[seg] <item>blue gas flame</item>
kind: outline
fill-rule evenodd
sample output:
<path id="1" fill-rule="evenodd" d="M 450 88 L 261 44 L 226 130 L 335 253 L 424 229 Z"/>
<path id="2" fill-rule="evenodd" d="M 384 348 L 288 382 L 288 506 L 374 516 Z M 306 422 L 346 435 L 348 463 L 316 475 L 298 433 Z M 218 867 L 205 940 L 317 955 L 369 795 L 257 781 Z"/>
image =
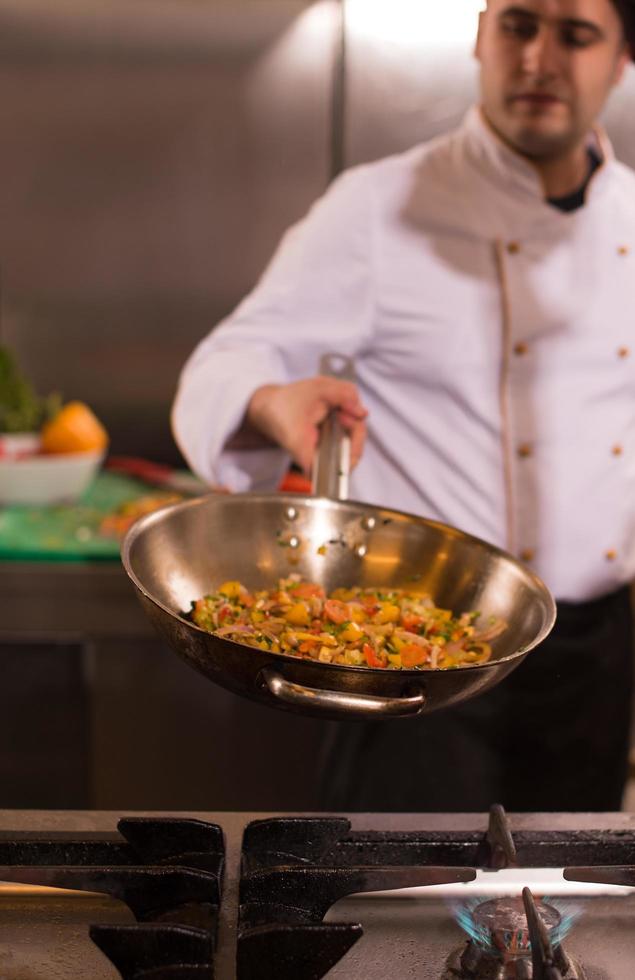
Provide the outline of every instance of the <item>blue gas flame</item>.
<path id="1" fill-rule="evenodd" d="M 466 934 L 482 948 L 489 952 L 495 952 L 496 948 L 492 944 L 492 938 L 490 930 L 475 921 L 474 912 L 486 900 L 482 897 L 475 897 L 452 904 L 452 908 L 456 921 Z M 560 914 L 560 922 L 549 931 L 549 936 L 552 946 L 560 944 L 569 932 L 582 913 L 582 904 L 566 899 L 543 897 L 539 900 L 553 908 Z M 510 937 L 510 949 L 512 945 L 512 937 Z"/>

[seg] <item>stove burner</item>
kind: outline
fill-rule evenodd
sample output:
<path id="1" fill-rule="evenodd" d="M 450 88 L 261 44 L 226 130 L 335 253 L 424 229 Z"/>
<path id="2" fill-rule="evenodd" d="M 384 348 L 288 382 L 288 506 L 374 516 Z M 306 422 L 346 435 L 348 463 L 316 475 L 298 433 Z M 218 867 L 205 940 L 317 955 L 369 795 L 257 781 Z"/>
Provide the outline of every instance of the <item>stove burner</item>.
<path id="1" fill-rule="evenodd" d="M 516 896 L 486 901 L 477 906 L 473 913 L 473 928 L 475 941 L 487 950 L 497 950 L 506 957 L 526 956 L 530 951 L 531 946 L 526 914 L 522 898 Z M 553 906 L 539 900 L 536 904 L 536 908 L 551 938 L 561 921 L 560 913 Z"/>
<path id="2" fill-rule="evenodd" d="M 458 919 L 471 937 L 466 946 L 453 951 L 447 959 L 443 980 L 543 980 L 584 980 L 584 974 L 580 966 L 569 958 L 559 943 L 570 925 L 554 905 L 535 899 L 526 887 L 522 896 L 513 896 L 481 902 L 468 912 L 465 906 Z"/>
<path id="3" fill-rule="evenodd" d="M 506 961 L 501 960 L 499 956 L 486 952 L 470 941 L 465 946 L 453 951 L 448 958 L 442 980 L 533 980 L 582 980 L 586 980 L 586 976 L 580 965 L 569 957 L 566 973 L 553 968 L 550 972 L 535 973 L 530 957 L 516 957 Z"/>

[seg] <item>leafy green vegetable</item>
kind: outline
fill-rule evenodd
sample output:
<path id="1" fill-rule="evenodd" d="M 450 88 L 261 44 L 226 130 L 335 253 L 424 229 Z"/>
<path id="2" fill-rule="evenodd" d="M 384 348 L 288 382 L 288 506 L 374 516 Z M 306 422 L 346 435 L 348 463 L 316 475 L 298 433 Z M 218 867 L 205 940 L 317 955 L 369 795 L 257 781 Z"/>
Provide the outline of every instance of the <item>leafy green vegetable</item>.
<path id="1" fill-rule="evenodd" d="M 38 396 L 29 382 L 20 372 L 15 358 L 6 346 L 0 345 L 0 432 L 10 433 L 38 431 L 46 420 L 54 415 L 61 407 L 61 397 L 57 392 L 45 397 Z"/>

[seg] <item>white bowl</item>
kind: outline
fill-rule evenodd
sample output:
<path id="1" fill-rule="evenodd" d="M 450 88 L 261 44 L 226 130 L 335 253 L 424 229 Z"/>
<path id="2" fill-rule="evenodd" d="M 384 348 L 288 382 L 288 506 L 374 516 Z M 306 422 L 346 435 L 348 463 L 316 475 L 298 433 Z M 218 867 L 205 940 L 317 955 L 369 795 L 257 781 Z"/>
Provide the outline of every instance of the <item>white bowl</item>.
<path id="1" fill-rule="evenodd" d="M 105 455 L 103 451 L 89 451 L 80 453 L 50 454 L 35 455 L 18 459 L 0 459 L 0 505 L 45 505 L 75 502 L 87 488 L 97 472 Z"/>
<path id="2" fill-rule="evenodd" d="M 0 433 L 0 459 L 7 458 L 20 458 L 34 454 L 39 451 L 41 443 L 41 437 L 39 432 L 22 432 L 18 433 Z"/>

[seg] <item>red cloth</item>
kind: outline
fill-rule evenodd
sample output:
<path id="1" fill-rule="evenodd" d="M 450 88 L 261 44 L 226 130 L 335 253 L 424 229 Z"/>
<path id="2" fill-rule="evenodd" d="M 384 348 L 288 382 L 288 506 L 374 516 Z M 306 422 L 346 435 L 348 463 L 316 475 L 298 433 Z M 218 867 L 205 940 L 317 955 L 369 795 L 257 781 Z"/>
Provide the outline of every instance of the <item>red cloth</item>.
<path id="1" fill-rule="evenodd" d="M 303 494 L 310 494 L 312 489 L 310 480 L 303 474 L 296 471 L 290 470 L 285 475 L 279 485 L 278 489 L 283 492 L 295 492 Z"/>

